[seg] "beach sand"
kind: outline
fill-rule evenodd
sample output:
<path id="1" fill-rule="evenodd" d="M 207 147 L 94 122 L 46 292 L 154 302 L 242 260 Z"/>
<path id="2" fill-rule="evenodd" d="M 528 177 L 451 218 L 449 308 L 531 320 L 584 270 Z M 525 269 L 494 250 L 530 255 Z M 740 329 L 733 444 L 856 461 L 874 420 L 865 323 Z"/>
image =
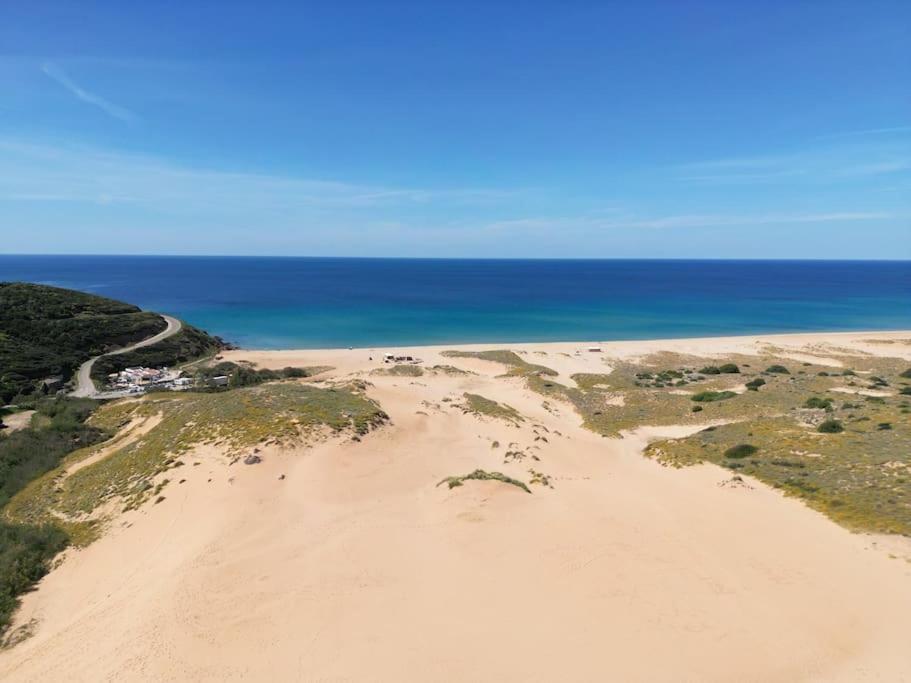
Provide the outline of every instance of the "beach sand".
<path id="1" fill-rule="evenodd" d="M 194 680 L 411 681 L 892 681 L 911 680 L 911 554 L 905 540 L 850 533 L 806 506 L 754 480 L 731 486 L 731 472 L 709 465 L 673 470 L 640 455 L 649 438 L 684 435 L 700 427 L 642 427 L 614 440 L 586 431 L 569 404 L 548 407 L 517 378 L 500 377 L 505 366 L 483 360 L 440 357 L 441 350 L 507 348 L 558 371 L 564 384 L 574 372 L 608 372 L 611 362 L 666 350 L 707 356 L 768 351 L 818 359 L 850 351 L 911 358 L 911 332 L 790 335 L 657 341 L 489 345 L 312 351 L 231 351 L 225 360 L 249 360 L 263 367 L 328 365 L 336 368 L 317 379 L 359 376 L 373 383 L 368 392 L 391 417 L 391 423 L 363 437 L 332 439 L 308 449 L 265 449 L 257 466 L 230 465 L 211 445 L 199 448 L 164 501 L 119 516 L 104 537 L 85 549 L 71 552 L 24 600 L 16 624 L 32 624 L 33 636 L 0 655 L 0 679 L 5 681 Z M 480 468 L 527 475 L 529 467 L 547 471 L 554 487 L 532 486 L 532 494 L 499 481 L 471 481 L 451 490 L 440 480 Z M 386 352 L 418 356 L 425 366 L 453 365 L 475 374 L 428 373 L 419 377 L 372 375 Z M 464 413 L 457 405 L 466 391 L 511 405 L 526 419 L 517 423 Z M 511 443 L 541 459 L 511 466 L 501 464 Z"/>

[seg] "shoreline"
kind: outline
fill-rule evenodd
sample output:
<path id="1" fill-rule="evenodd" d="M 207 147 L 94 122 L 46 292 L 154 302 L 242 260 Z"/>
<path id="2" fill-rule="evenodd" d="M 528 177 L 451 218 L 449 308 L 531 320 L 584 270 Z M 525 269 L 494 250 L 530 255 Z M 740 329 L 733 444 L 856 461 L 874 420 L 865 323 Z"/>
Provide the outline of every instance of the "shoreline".
<path id="1" fill-rule="evenodd" d="M 883 338 L 897 338 L 911 337 L 911 328 L 900 329 L 852 330 L 829 331 L 825 330 L 714 335 L 690 337 L 655 337 L 628 339 L 597 339 L 583 340 L 577 339 L 542 341 L 483 341 L 461 342 L 382 344 L 358 346 L 302 346 L 275 348 L 271 347 L 237 346 L 227 351 L 266 353 L 304 352 L 373 351 L 384 348 L 429 349 L 447 349 L 470 348 L 474 350 L 482 348 L 517 346 L 564 346 L 568 345 L 583 346 L 597 344 L 614 346 L 646 343 L 651 344 L 670 344 L 690 342 L 735 341 L 757 340 L 768 337 L 797 340 L 807 337 L 844 337 L 873 336 Z"/>

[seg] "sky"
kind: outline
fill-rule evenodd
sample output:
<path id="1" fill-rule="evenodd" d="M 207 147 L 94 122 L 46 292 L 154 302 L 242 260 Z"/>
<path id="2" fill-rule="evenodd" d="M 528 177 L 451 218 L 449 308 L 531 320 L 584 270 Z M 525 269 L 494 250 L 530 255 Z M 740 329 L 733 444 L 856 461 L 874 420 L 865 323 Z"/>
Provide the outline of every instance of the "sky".
<path id="1" fill-rule="evenodd" d="M 0 253 L 10 253 L 592 258 L 911 258 L 911 2 L 823 0 L 554 2 L 344 2 L 59 2 L 0 0 Z"/>

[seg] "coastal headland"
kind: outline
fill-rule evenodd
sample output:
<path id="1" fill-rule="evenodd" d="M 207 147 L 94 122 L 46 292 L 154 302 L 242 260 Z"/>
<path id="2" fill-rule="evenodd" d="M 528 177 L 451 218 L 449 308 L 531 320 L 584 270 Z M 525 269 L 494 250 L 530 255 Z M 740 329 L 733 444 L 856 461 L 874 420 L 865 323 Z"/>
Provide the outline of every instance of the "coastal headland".
<path id="1" fill-rule="evenodd" d="M 210 361 L 240 372 L 285 371 L 280 378 L 223 391 L 154 393 L 104 404 L 87 421 L 112 437 L 74 452 L 11 499 L 3 515 L 18 524 L 57 520 L 77 539 L 18 609 L 0 654 L 2 680 L 427 680 L 870 681 L 911 679 L 911 377 L 911 331 L 802 334 L 671 340 L 282 351 L 226 350 Z"/>

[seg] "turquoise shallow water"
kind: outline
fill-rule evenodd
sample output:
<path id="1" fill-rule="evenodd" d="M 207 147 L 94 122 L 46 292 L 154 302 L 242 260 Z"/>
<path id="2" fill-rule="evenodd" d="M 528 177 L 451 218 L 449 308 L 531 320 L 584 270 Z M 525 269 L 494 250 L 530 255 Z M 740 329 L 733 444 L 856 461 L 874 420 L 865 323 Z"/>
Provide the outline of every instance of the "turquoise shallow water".
<path id="1" fill-rule="evenodd" d="M 911 329 L 911 262 L 548 260 L 481 260 L 205 257 L 25 256 L 0 255 L 0 281 L 31 281 L 84 290 L 134 303 L 148 309 L 173 314 L 247 348 L 306 348 L 448 343 L 631 339 L 824 330 Z"/>

